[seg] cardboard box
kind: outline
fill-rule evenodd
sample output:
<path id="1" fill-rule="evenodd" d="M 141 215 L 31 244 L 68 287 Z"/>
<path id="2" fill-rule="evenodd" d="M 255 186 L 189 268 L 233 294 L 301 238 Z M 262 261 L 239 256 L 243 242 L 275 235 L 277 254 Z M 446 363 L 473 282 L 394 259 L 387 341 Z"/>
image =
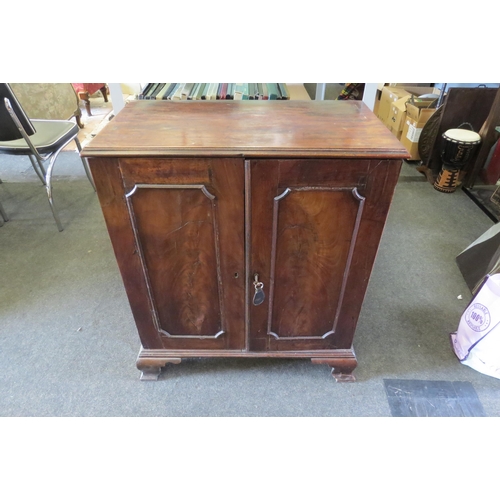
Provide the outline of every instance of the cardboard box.
<path id="1" fill-rule="evenodd" d="M 378 114 L 380 103 L 380 99 L 381 91 L 378 91 L 377 89 L 377 93 L 374 105 L 373 112 L 378 118 Z"/>
<path id="2" fill-rule="evenodd" d="M 374 111 L 377 117 L 391 130 L 394 128 L 394 118 L 393 114 L 399 114 L 400 105 L 396 110 L 392 107 L 401 99 L 406 100 L 412 96 L 418 96 L 426 94 L 440 94 L 440 90 L 434 87 L 412 86 L 399 87 L 387 86 L 383 86 L 380 92 L 380 99 L 375 103 Z M 401 126 L 399 130 L 401 132 Z"/>
<path id="3" fill-rule="evenodd" d="M 393 103 L 390 108 L 387 120 L 386 120 L 385 124 L 394 135 L 399 139 L 401 138 L 403 129 L 407 115 L 407 108 L 411 108 L 410 117 L 418 121 L 420 115 L 414 109 L 428 108 L 434 104 L 435 106 L 435 100 L 431 99 L 423 99 L 418 101 L 412 101 L 413 95 L 409 95 L 402 98 Z M 434 112 L 433 108 L 430 114 Z M 410 105 L 410 101 L 414 103 Z M 426 109 L 426 113 L 430 111 Z"/>
<path id="4" fill-rule="evenodd" d="M 410 113 L 409 121 L 407 115 L 407 102 L 413 97 L 428 94 L 435 94 L 439 97 L 440 89 L 434 87 L 420 86 L 411 86 L 405 83 L 405 86 L 383 86 L 377 92 L 377 98 L 374 108 L 374 113 L 386 126 L 405 146 L 413 157 L 411 159 L 416 160 L 420 159 L 418 152 L 418 140 L 423 126 L 436 109 L 426 109 L 434 100 L 432 99 L 420 101 L 423 103 L 416 102 Z M 407 136 L 405 140 L 403 142 L 403 136 Z M 423 109 L 427 110 L 421 113 Z"/>
<path id="5" fill-rule="evenodd" d="M 404 126 L 406 115 L 406 104 L 411 97 L 407 96 L 398 100 L 391 105 L 386 123 L 386 125 L 393 134 L 399 139 L 401 138 L 403 126 Z"/>
<path id="6" fill-rule="evenodd" d="M 380 98 L 376 114 L 381 121 L 385 123 L 387 122 L 390 106 L 395 102 L 405 96 L 410 96 L 410 93 L 402 88 L 398 87 L 383 87 L 382 89 Z"/>
<path id="7" fill-rule="evenodd" d="M 433 101 L 427 99 L 423 99 L 423 100 L 410 103 L 411 102 L 406 102 L 406 107 L 407 117 L 419 122 L 420 123 L 425 123 L 435 111 L 435 108 L 430 107 Z"/>
<path id="8" fill-rule="evenodd" d="M 418 150 L 418 141 L 423 127 L 419 127 L 417 121 L 407 118 L 404 125 L 400 141 L 410 154 L 409 160 L 419 160 L 420 156 Z"/>
<path id="9" fill-rule="evenodd" d="M 410 160 L 419 160 L 418 143 L 423 127 L 435 111 L 435 108 L 429 108 L 429 102 L 421 101 L 412 104 L 408 102 L 406 104 L 406 114 L 400 140 L 402 144 L 408 151 L 411 156 Z"/>

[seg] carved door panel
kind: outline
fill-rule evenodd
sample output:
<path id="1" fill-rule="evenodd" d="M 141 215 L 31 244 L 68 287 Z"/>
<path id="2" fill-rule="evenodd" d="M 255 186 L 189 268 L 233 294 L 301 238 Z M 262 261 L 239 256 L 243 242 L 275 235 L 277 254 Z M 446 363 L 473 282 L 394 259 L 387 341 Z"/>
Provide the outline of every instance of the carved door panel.
<path id="1" fill-rule="evenodd" d="M 133 307 L 143 345 L 168 349 L 241 349 L 245 344 L 244 292 L 244 172 L 242 160 L 228 159 L 120 159 L 119 164 L 124 186 L 124 196 L 133 235 L 138 273 L 132 277 L 146 293 L 144 298 L 133 297 L 134 301 L 143 300 L 139 307 Z M 146 321 L 140 315 L 147 310 L 150 316 Z"/>
<path id="2" fill-rule="evenodd" d="M 360 160 L 305 160 L 255 160 L 246 164 L 247 174 L 251 180 L 251 190 L 248 197 L 251 205 L 249 283 L 250 299 L 254 294 L 252 282 L 256 273 L 267 297 L 261 305 L 249 304 L 250 330 L 250 350 L 288 350 L 347 349 L 351 347 L 354 331 L 392 194 L 388 192 L 396 183 L 400 162 Z"/>

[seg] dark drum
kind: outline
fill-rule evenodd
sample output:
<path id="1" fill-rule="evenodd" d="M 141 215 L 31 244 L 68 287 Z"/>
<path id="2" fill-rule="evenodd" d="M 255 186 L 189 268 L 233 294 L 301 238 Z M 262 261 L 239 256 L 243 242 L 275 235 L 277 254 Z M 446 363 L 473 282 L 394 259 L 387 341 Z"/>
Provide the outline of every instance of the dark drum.
<path id="1" fill-rule="evenodd" d="M 481 138 L 479 134 L 473 131 L 458 128 L 447 130 L 442 136 L 444 140 L 444 146 L 441 155 L 443 163 L 442 168 L 434 184 L 434 188 L 441 192 L 449 193 L 454 192 L 459 184 L 460 171 L 468 162 L 476 146 L 481 143 Z"/>
<path id="2" fill-rule="evenodd" d="M 445 141 L 443 150 L 441 156 L 444 164 L 456 168 L 462 168 L 468 161 L 475 147 L 481 142 L 481 138 L 479 134 L 473 131 L 457 128 L 448 130 L 441 135 Z"/>

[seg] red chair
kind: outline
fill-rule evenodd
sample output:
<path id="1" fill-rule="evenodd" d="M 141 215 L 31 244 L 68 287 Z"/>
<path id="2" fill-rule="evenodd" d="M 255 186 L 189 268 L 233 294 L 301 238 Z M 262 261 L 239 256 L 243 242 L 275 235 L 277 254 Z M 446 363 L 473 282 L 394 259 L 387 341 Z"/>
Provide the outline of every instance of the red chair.
<path id="1" fill-rule="evenodd" d="M 105 83 L 72 83 L 72 85 L 81 100 L 84 101 L 85 106 L 88 116 L 92 116 L 91 112 L 90 105 L 89 97 L 93 94 L 100 90 L 104 98 L 104 102 L 108 102 L 108 91 L 107 87 Z"/>

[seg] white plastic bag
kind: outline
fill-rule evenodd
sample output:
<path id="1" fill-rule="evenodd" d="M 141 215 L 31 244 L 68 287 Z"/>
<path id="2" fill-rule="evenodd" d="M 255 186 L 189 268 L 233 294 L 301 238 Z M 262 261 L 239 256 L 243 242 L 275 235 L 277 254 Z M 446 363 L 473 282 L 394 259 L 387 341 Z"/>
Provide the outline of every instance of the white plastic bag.
<path id="1" fill-rule="evenodd" d="M 483 284 L 461 317 L 457 332 L 451 334 L 451 340 L 453 349 L 460 362 L 484 374 L 500 379 L 500 274 L 488 275 Z"/>

